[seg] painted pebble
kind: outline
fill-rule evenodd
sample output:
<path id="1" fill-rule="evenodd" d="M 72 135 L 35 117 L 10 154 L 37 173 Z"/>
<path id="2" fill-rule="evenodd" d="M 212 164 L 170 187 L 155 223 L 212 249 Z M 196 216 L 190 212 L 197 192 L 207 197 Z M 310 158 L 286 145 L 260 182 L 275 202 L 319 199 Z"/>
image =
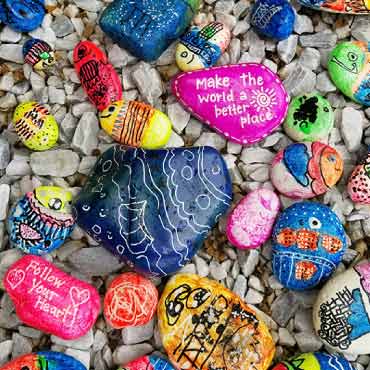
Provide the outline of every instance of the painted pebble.
<path id="1" fill-rule="evenodd" d="M 172 91 L 181 103 L 196 117 L 229 139 L 241 144 L 249 144 L 257 142 L 266 137 L 270 132 L 281 124 L 286 115 L 288 107 L 288 95 L 277 75 L 261 64 L 240 64 L 212 68 L 180 74 L 172 82 Z M 194 92 L 189 95 L 189 91 Z"/>
<path id="2" fill-rule="evenodd" d="M 278 218 L 274 227 L 272 236 L 273 246 L 273 272 L 282 285 L 290 289 L 297 290 L 303 290 L 312 288 L 328 278 L 334 271 L 340 262 L 347 247 L 345 232 L 340 220 L 330 208 L 320 203 L 306 201 L 293 204 L 282 212 Z"/>
<path id="3" fill-rule="evenodd" d="M 250 22 L 256 32 L 260 35 L 278 40 L 283 40 L 288 38 L 293 32 L 295 20 L 295 14 L 293 9 L 289 2 L 285 0 L 257 0 L 252 8 Z"/>
<path id="4" fill-rule="evenodd" d="M 289 145 L 278 153 L 273 160 L 270 171 L 270 177 L 273 184 L 279 192 L 288 197 L 307 199 L 323 194 L 338 182 L 343 172 L 343 161 L 339 153 L 333 148 L 320 142 L 315 142 L 311 143 L 294 143 Z"/>
<path id="5" fill-rule="evenodd" d="M 179 68 L 183 71 L 190 71 L 197 70 L 214 66 L 218 60 L 228 47 L 231 39 L 231 33 L 227 26 L 219 22 L 213 22 L 202 28 L 194 27 L 182 36 L 176 50 L 176 61 Z"/>
<path id="6" fill-rule="evenodd" d="M 359 14 L 370 14 L 370 0 L 334 0 L 336 1 L 330 0 L 297 0 L 301 5 L 318 10 L 326 11 L 331 12 L 337 13 L 352 14 L 356 15 Z"/>
<path id="7" fill-rule="evenodd" d="M 272 370 L 337 370 L 355 370 L 352 366 L 344 357 L 333 354 L 328 354 L 324 352 L 316 352 L 312 353 L 304 353 L 282 362 L 276 365 Z"/>
<path id="8" fill-rule="evenodd" d="M 158 306 L 158 324 L 163 345 L 171 361 L 177 369 L 203 369 L 264 370 L 268 368 L 273 358 L 275 350 L 274 342 L 266 325 L 254 310 L 247 305 L 242 299 L 220 284 L 212 280 L 191 274 L 178 274 L 171 278 L 166 285 Z"/>
<path id="9" fill-rule="evenodd" d="M 28 192 L 16 205 L 11 212 L 8 221 L 8 228 L 10 241 L 13 247 L 17 247 L 26 253 L 37 255 L 42 255 L 50 252 L 61 246 L 71 233 L 75 225 L 75 221 L 72 215 L 69 211 L 69 204 L 72 200 L 72 195 L 70 192 L 58 187 L 48 186 L 42 186 L 37 188 L 32 192 Z"/>
<path id="10" fill-rule="evenodd" d="M 100 311 L 100 299 L 99 294 L 93 286 L 75 278 L 58 269 L 55 265 L 38 256 L 26 255 L 13 264 L 6 273 L 3 282 L 5 288 L 15 306 L 17 315 L 25 324 L 49 334 L 54 335 L 67 340 L 76 339 L 86 334 L 94 324 Z"/>
<path id="11" fill-rule="evenodd" d="M 32 38 L 26 42 L 23 46 L 23 55 L 26 63 L 30 64 L 35 70 L 44 70 L 51 66 L 55 64 L 56 60 L 55 58 L 55 54 L 50 45 L 46 42 L 40 39 Z"/>
<path id="12" fill-rule="evenodd" d="M 40 26 L 46 13 L 44 5 L 44 0 L 2 0 L 0 3 L 0 22 L 3 22 L 16 32 L 29 32 L 35 29 Z"/>
<path id="13" fill-rule="evenodd" d="M 70 356 L 63 353 L 47 351 L 43 351 L 35 353 L 27 354 L 17 358 L 0 368 L 0 370 L 68 370 L 86 370 L 86 368 L 81 362 Z"/>
<path id="14" fill-rule="evenodd" d="M 100 26 L 104 32 L 122 47 L 138 58 L 147 61 L 155 61 L 168 48 L 170 44 L 183 34 L 189 25 L 193 17 L 199 6 L 200 0 L 114 0 L 104 11 L 100 19 Z"/>
<path id="15" fill-rule="evenodd" d="M 106 55 L 100 48 L 90 41 L 83 41 L 76 45 L 73 55 L 74 65 L 82 85 L 90 100 L 97 108 L 100 111 L 104 110 L 110 104 L 121 99 L 122 97 L 122 87 L 120 78 L 114 68 L 109 62 Z"/>
<path id="16" fill-rule="evenodd" d="M 317 141 L 327 141 L 328 136 L 334 124 L 334 113 L 328 100 L 317 93 L 312 93 L 295 97 L 291 100 L 287 116 L 284 122 L 284 130 L 290 138 L 296 141 L 306 141 L 310 142 Z"/>
<path id="17" fill-rule="evenodd" d="M 158 292 L 153 283 L 149 280 L 136 273 L 130 272 L 122 274 L 113 280 L 104 298 L 104 315 L 108 323 L 114 328 L 119 329 L 128 327 L 144 325 L 152 319 L 156 310 L 158 302 Z"/>
<path id="18" fill-rule="evenodd" d="M 353 41 L 351 42 L 343 42 L 337 45 L 331 53 L 329 57 L 328 68 L 329 73 L 332 80 L 339 90 L 345 95 L 358 103 L 370 107 L 370 44 L 365 42 L 357 41 Z"/>
<path id="19" fill-rule="evenodd" d="M 185 265 L 197 251 L 222 214 L 226 212 L 230 205 L 232 196 L 231 180 L 225 163 L 218 151 L 210 147 L 178 148 L 149 151 L 141 149 L 127 149 L 117 145 L 106 151 L 98 160 L 85 186 L 74 202 L 77 223 L 97 241 L 101 243 L 121 259 L 134 266 L 136 270 L 148 274 L 162 276 L 173 273 Z"/>
<path id="20" fill-rule="evenodd" d="M 15 130 L 23 144 L 31 150 L 42 151 L 52 148 L 57 142 L 59 135 L 59 130 L 58 125 L 54 118 L 44 106 L 35 102 L 26 102 L 18 105 L 13 116 L 13 122 Z"/>
<path id="21" fill-rule="evenodd" d="M 363 162 L 355 167 L 348 181 L 347 190 L 351 198 L 354 203 L 366 204 L 370 204 L 370 147 L 369 152 Z"/>
<path id="22" fill-rule="evenodd" d="M 116 141 L 124 145 L 135 147 L 140 147 L 146 149 L 156 149 L 164 147 L 170 138 L 172 131 L 172 124 L 168 117 L 163 113 L 144 103 L 133 101 L 125 101 L 121 100 L 111 104 L 103 111 L 99 113 L 100 124 L 105 131 Z"/>
<path id="23" fill-rule="evenodd" d="M 273 225 L 278 214 L 280 203 L 278 196 L 272 191 L 268 189 L 261 188 L 253 191 L 241 200 L 228 217 L 226 230 L 228 239 L 232 244 L 241 249 L 245 249 L 258 248 L 271 236 Z"/>
<path id="24" fill-rule="evenodd" d="M 131 362 L 122 367 L 120 370 L 175 370 L 173 366 L 167 361 L 163 359 L 153 355 L 149 355 L 151 356 L 145 356 Z"/>

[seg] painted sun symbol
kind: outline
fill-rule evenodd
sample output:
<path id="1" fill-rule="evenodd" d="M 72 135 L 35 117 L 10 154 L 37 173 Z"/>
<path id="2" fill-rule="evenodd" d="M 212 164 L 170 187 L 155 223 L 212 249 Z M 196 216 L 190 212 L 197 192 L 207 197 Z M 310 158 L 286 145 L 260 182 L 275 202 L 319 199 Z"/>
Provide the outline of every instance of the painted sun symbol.
<path id="1" fill-rule="evenodd" d="M 272 108 L 270 107 L 277 105 L 276 92 L 272 89 L 268 88 L 264 89 L 262 86 L 259 90 L 254 90 L 252 93 L 251 101 L 251 105 L 257 110 L 257 112 L 269 110 Z"/>

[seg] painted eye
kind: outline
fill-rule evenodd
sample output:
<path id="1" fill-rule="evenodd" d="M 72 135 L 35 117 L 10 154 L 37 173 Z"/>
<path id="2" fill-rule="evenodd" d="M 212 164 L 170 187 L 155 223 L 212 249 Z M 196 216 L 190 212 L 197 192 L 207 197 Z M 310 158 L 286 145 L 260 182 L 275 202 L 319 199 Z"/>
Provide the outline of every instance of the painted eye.
<path id="1" fill-rule="evenodd" d="M 108 110 L 110 113 L 114 112 L 115 108 L 114 106 L 110 106 Z"/>
<path id="2" fill-rule="evenodd" d="M 328 161 L 334 163 L 336 162 L 336 157 L 333 155 L 329 155 L 328 157 Z"/>
<path id="3" fill-rule="evenodd" d="M 309 226 L 313 229 L 317 229 L 321 228 L 322 224 L 321 224 L 320 220 L 319 220 L 315 217 L 310 217 L 309 220 Z"/>
<path id="4" fill-rule="evenodd" d="M 347 55 L 349 60 L 352 61 L 352 62 L 357 61 L 358 57 L 358 55 L 352 52 L 349 52 Z"/>
<path id="5" fill-rule="evenodd" d="M 188 52 L 187 51 L 183 51 L 180 55 L 182 56 L 180 57 L 186 58 L 188 56 Z"/>
<path id="6" fill-rule="evenodd" d="M 61 200 L 57 198 L 54 198 L 50 200 L 48 204 L 50 209 L 56 210 L 60 210 L 62 207 L 62 202 Z"/>
<path id="7" fill-rule="evenodd" d="M 213 175 L 217 175 L 221 173 L 221 169 L 218 165 L 214 165 L 212 168 L 212 173 Z"/>
<path id="8" fill-rule="evenodd" d="M 24 366 L 20 369 L 23 370 L 29 370 L 29 367 L 28 366 Z"/>

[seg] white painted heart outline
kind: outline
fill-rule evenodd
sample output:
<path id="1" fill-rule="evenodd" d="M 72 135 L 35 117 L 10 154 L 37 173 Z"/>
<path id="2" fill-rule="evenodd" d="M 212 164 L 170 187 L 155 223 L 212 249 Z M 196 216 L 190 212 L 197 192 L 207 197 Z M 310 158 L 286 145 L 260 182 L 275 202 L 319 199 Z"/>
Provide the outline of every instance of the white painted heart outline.
<path id="1" fill-rule="evenodd" d="M 26 275 L 24 270 L 20 269 L 14 269 L 7 274 L 7 279 L 6 279 L 10 286 L 13 290 L 17 288 L 24 280 Z"/>
<path id="2" fill-rule="evenodd" d="M 90 293 L 88 289 L 79 289 L 78 287 L 72 286 L 74 287 L 71 287 L 69 292 L 72 303 L 74 307 L 77 307 L 87 302 L 90 298 Z"/>

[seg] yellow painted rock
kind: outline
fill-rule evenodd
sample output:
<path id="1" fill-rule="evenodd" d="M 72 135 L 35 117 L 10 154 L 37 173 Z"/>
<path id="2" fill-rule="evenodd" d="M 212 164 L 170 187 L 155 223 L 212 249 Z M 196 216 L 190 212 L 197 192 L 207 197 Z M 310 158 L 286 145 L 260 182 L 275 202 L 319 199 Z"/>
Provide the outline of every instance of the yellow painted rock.
<path id="1" fill-rule="evenodd" d="M 226 369 L 239 370 L 264 370 L 268 368 L 274 356 L 275 346 L 272 338 L 266 325 L 256 313 L 239 297 L 232 292 L 216 282 L 193 274 L 178 274 L 168 281 L 161 298 L 158 308 L 159 327 L 164 347 L 171 361 L 177 369 L 196 370 Z"/>
<path id="2" fill-rule="evenodd" d="M 52 148 L 58 140 L 59 130 L 58 126 L 54 118 L 45 107 L 35 102 L 27 102 L 18 105 L 13 116 L 13 122 L 15 129 L 23 144 L 31 150 L 42 151 Z"/>
<path id="3" fill-rule="evenodd" d="M 172 130 L 172 124 L 168 117 L 163 113 L 146 104 L 135 101 L 126 102 L 121 100 L 115 102 L 110 105 L 103 111 L 99 113 L 100 122 L 103 129 L 116 141 L 122 144 L 134 147 L 140 147 L 146 149 L 157 149 L 163 147 L 169 140 Z"/>

